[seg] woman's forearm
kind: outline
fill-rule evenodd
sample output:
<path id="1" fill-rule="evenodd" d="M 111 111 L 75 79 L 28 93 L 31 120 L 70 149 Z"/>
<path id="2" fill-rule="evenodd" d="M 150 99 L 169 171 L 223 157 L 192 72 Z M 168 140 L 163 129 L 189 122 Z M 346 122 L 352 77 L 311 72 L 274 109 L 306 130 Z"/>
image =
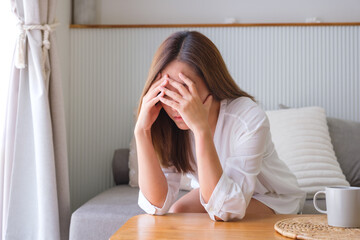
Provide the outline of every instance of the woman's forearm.
<path id="1" fill-rule="evenodd" d="M 222 175 L 223 171 L 216 150 L 215 146 L 213 142 L 213 137 L 210 129 L 195 133 L 194 132 L 195 139 L 196 151 L 198 171 L 199 183 L 202 197 L 207 204 L 211 196 L 213 191 Z"/>
<path id="2" fill-rule="evenodd" d="M 150 131 L 135 130 L 135 135 L 137 150 L 138 162 L 139 186 L 142 192 L 147 199 L 153 205 L 160 208 L 162 207 L 166 199 L 168 188 L 166 179 L 163 173 L 158 160 L 156 153 L 152 144 L 151 134 Z"/>

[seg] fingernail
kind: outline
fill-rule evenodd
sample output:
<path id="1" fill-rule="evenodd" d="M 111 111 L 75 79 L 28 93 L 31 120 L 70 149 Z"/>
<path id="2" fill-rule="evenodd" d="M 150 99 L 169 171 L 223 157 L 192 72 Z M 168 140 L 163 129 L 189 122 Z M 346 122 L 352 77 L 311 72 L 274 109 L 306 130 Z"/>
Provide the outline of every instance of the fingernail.
<path id="1" fill-rule="evenodd" d="M 185 76 L 180 72 L 179 75 L 181 77 Z"/>

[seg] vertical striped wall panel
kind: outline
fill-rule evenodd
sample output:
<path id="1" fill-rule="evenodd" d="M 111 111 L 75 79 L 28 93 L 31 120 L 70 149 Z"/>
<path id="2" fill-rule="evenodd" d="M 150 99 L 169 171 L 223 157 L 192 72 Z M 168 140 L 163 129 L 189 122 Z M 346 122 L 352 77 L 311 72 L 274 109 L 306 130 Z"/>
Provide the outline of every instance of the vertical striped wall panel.
<path id="1" fill-rule="evenodd" d="M 134 113 L 153 55 L 161 42 L 170 34 L 181 29 L 177 28 L 130 28 L 128 29 L 71 29 L 71 71 L 69 149 L 72 208 L 74 210 L 91 197 L 113 185 L 111 166 L 112 155 L 116 148 L 127 148 L 132 136 Z M 225 28 L 193 28 L 208 36 L 216 44 L 223 56 L 232 75 L 241 88 L 254 95 L 265 110 L 276 109 L 279 103 L 294 107 L 299 107 L 317 105 L 325 108 L 328 116 L 360 121 L 360 76 L 359 72 L 360 38 L 360 26 L 315 26 L 313 27 L 247 27 Z"/>

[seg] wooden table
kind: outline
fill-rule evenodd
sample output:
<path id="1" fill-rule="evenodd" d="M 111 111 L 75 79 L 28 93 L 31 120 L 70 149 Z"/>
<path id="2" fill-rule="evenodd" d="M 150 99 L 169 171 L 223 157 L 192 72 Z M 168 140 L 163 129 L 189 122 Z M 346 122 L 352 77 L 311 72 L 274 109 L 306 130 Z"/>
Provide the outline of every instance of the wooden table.
<path id="1" fill-rule="evenodd" d="M 300 216 L 311 216 L 309 215 L 247 215 L 243 220 L 234 222 L 218 222 L 212 221 L 206 213 L 183 213 L 179 214 L 169 214 L 162 216 L 154 216 L 145 214 L 131 217 L 109 240 L 138 239 L 144 240 L 163 239 L 175 240 L 178 239 L 184 239 L 209 240 L 214 239 L 218 240 L 227 239 L 289 239 L 278 234 L 274 229 L 274 224 L 278 221 L 282 219 Z"/>

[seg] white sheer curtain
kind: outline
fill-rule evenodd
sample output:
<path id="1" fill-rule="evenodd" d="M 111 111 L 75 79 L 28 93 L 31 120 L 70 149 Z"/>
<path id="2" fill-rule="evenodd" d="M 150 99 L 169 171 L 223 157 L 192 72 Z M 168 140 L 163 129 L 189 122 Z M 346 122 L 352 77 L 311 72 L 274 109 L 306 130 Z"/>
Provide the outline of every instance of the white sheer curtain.
<path id="1" fill-rule="evenodd" d="M 17 29 L 16 28 L 16 18 L 11 11 L 11 6 L 10 1 L 0 1 L 0 26 L 2 30 L 6 33 L 6 37 L 1 37 L 0 40 L 0 105 L 0 150 L 3 148 L 5 119 L 6 107 L 9 86 L 10 78 L 10 71 L 12 63 L 12 59 L 16 38 Z M 2 203 L 3 203 L 2 192 L 6 189 L 8 192 L 8 186 L 4 189 L 3 178 L 4 180 L 4 163 L 2 160 L 0 163 L 0 240 L 3 232 L 1 222 L 4 217 L 2 213 L 3 212 Z"/>
<path id="2" fill-rule="evenodd" d="M 5 123 L 4 142 L 0 157 L 0 227 L 2 240 L 23 239 L 68 239 L 68 233 L 70 217 L 69 186 L 65 122 L 60 71 L 56 49 L 55 33 L 50 26 L 55 22 L 56 0 L 11 0 L 13 9 L 21 25 L 23 40 L 18 41 L 19 51 L 15 52 L 15 63 L 20 69 L 12 67 L 10 84 Z"/>
<path id="3" fill-rule="evenodd" d="M 10 78 L 10 71 L 12 62 L 12 58 L 15 44 L 16 36 L 16 19 L 14 15 L 11 11 L 11 6 L 10 1 L 0 1 L 0 28 L 6 33 L 6 37 L 1 37 L 0 40 L 0 102 L 0 136 L 3 136 L 3 128 L 5 120 L 5 113 L 8 91 L 8 86 Z M 0 137 L 0 150 L 2 145 L 3 139 L 4 138 Z"/>

